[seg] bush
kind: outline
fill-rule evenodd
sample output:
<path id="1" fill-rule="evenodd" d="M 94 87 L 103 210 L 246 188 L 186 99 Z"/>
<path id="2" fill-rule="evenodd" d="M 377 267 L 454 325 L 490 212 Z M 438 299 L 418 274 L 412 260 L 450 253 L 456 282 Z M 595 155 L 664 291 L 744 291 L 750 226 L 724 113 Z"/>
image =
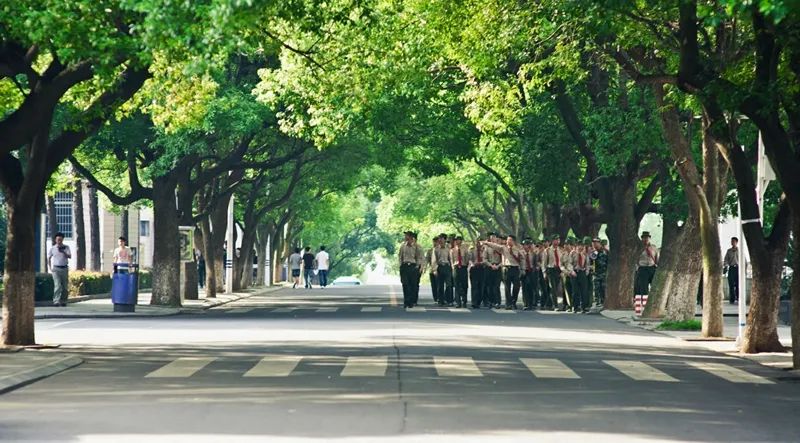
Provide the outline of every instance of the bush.
<path id="1" fill-rule="evenodd" d="M 690 331 L 701 330 L 702 326 L 702 322 L 700 320 L 692 319 L 691 320 L 681 321 L 665 321 L 660 324 L 656 329 L 661 330 L 672 330 L 681 331 L 686 330 Z"/>
<path id="2" fill-rule="evenodd" d="M 84 295 L 99 294 L 106 294 L 111 292 L 112 280 L 110 274 L 96 272 L 84 271 L 75 271 L 69 273 L 69 280 L 68 289 L 69 297 L 75 297 Z"/>
<path id="3" fill-rule="evenodd" d="M 52 302 L 54 293 L 54 283 L 51 274 L 47 273 L 36 273 L 35 278 L 35 301 L 48 302 Z"/>
<path id="4" fill-rule="evenodd" d="M 152 273 L 148 270 L 139 270 L 138 285 L 139 289 L 152 289 Z"/>

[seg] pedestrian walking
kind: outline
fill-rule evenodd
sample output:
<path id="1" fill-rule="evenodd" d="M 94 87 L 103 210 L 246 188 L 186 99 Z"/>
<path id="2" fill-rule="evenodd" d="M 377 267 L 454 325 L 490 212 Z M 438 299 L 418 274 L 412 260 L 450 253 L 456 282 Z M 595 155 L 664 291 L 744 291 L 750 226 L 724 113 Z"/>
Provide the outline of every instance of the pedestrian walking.
<path id="1" fill-rule="evenodd" d="M 540 302 L 539 305 L 540 309 L 548 309 L 552 310 L 554 307 L 551 300 L 550 293 L 550 287 L 546 278 L 545 277 L 545 268 L 544 264 L 547 256 L 547 251 L 550 246 L 550 241 L 548 238 L 544 238 L 537 243 L 537 247 L 539 252 L 539 266 L 540 268 L 538 272 L 539 276 Z"/>
<path id="2" fill-rule="evenodd" d="M 638 260 L 638 266 L 635 277 L 635 285 L 634 290 L 635 298 L 634 303 L 639 302 L 640 309 L 644 309 L 650 286 L 654 277 L 658 263 L 659 255 L 658 249 L 650 243 L 651 237 L 649 231 L 644 231 L 641 236 L 642 241 L 642 245 Z"/>
<path id="3" fill-rule="evenodd" d="M 729 292 L 729 300 L 730 304 L 734 304 L 738 302 L 739 298 L 739 261 L 738 263 L 739 256 L 738 243 L 739 241 L 737 237 L 731 237 L 731 248 L 728 249 L 724 257 L 724 272 L 727 276 Z"/>
<path id="4" fill-rule="evenodd" d="M 301 270 L 302 262 L 303 261 L 300 248 L 295 248 L 293 253 L 289 257 L 289 265 L 293 282 L 292 288 L 295 289 L 299 285 L 300 281 L 300 274 Z"/>
<path id="5" fill-rule="evenodd" d="M 486 270 L 486 278 L 484 300 L 487 307 L 501 308 L 501 303 L 500 286 L 502 278 L 502 253 L 491 249 L 487 248 L 488 261 L 487 259 L 488 267 Z M 492 243 L 497 243 L 499 239 L 496 233 L 489 233 L 487 242 Z"/>
<path id="6" fill-rule="evenodd" d="M 535 310 L 538 303 L 539 265 L 539 254 L 534 245 L 533 240 L 529 238 L 525 238 L 522 242 L 523 248 L 522 273 L 521 282 L 522 286 L 524 310 Z"/>
<path id="7" fill-rule="evenodd" d="M 65 307 L 68 297 L 69 259 L 71 259 L 71 252 L 69 246 L 63 244 L 64 234 L 59 232 L 55 234 L 54 243 L 50 248 L 48 252 L 48 260 L 54 284 L 53 302 L 53 306 Z"/>
<path id="8" fill-rule="evenodd" d="M 408 230 L 404 234 L 404 243 L 400 246 L 398 255 L 399 259 L 401 283 L 403 289 L 404 307 L 409 308 L 413 307 L 418 303 L 419 277 L 424 265 L 425 255 L 421 248 L 417 243 L 417 233 Z"/>
<path id="9" fill-rule="evenodd" d="M 425 259 L 426 266 L 428 270 L 429 281 L 431 288 L 432 296 L 434 304 L 438 304 L 439 300 L 438 295 L 436 288 L 436 270 L 437 266 L 434 261 L 433 256 L 433 252 L 438 242 L 439 237 L 438 235 L 432 238 L 432 245 L 430 249 L 426 252 Z"/>
<path id="10" fill-rule="evenodd" d="M 488 242 L 484 244 L 493 251 L 501 254 L 502 275 L 504 287 L 505 301 L 505 308 L 508 310 L 517 310 L 517 301 L 520 290 L 520 263 L 523 253 L 522 249 L 516 244 L 516 237 L 513 235 L 508 235 L 505 240 L 504 244 Z"/>
<path id="11" fill-rule="evenodd" d="M 474 244 L 470 249 L 470 254 L 469 259 L 470 265 L 469 272 L 472 302 L 471 307 L 478 310 L 481 306 L 485 292 L 485 283 L 487 264 L 486 248 L 480 244 L 482 239 L 479 235 Z"/>
<path id="12" fill-rule="evenodd" d="M 319 284 L 321 288 L 327 288 L 327 280 L 330 264 L 330 256 L 328 252 L 326 252 L 326 247 L 322 244 L 319 251 L 316 255 L 315 259 L 318 272 Z"/>
<path id="13" fill-rule="evenodd" d="M 562 276 L 562 272 L 564 252 L 560 245 L 560 236 L 554 235 L 551 239 L 551 246 L 546 251 L 543 265 L 545 269 L 545 277 L 550 287 L 550 302 L 554 310 L 559 306 L 559 299 L 562 299 L 562 304 L 564 298 Z"/>
<path id="14" fill-rule="evenodd" d="M 574 277 L 573 278 L 573 294 L 574 292 L 573 312 L 578 313 L 587 313 L 591 303 L 589 289 L 588 269 L 589 262 L 587 249 L 591 246 L 591 238 L 585 236 L 578 246 L 577 244 L 571 256 Z"/>
<path id="15" fill-rule="evenodd" d="M 453 306 L 452 289 L 452 265 L 450 261 L 450 250 L 447 245 L 447 238 L 446 234 L 440 234 L 432 255 L 432 266 L 436 267 L 435 272 L 436 290 L 439 306 Z"/>
<path id="16" fill-rule="evenodd" d="M 312 285 L 314 274 L 314 269 L 315 255 L 311 251 L 311 247 L 306 247 L 302 258 L 303 260 L 303 269 L 304 281 L 306 289 L 312 289 L 314 285 Z"/>
<path id="17" fill-rule="evenodd" d="M 453 274 L 455 291 L 456 305 L 459 308 L 467 308 L 467 297 L 469 280 L 468 273 L 468 263 L 469 251 L 463 244 L 463 237 L 456 235 L 454 245 L 450 252 L 450 258 L 453 268 Z"/>

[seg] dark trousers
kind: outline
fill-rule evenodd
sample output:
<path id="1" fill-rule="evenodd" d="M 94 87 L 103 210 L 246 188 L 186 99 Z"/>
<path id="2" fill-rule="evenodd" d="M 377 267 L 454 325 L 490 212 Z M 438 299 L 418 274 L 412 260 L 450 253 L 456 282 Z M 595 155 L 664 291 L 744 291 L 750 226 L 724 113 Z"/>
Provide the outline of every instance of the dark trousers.
<path id="1" fill-rule="evenodd" d="M 469 280 L 467 266 L 465 265 L 460 267 L 456 266 L 454 270 L 455 296 L 457 306 L 467 306 L 467 297 Z"/>
<path id="2" fill-rule="evenodd" d="M 505 266 L 503 269 L 503 277 L 505 297 L 505 303 L 507 307 L 515 307 L 517 302 L 520 289 L 520 269 L 516 266 Z"/>
<path id="3" fill-rule="evenodd" d="M 649 288 L 655 274 L 656 268 L 655 266 L 639 266 L 636 273 L 635 282 L 634 295 L 645 295 L 649 294 Z"/>
<path id="4" fill-rule="evenodd" d="M 605 298 L 606 284 L 606 280 L 605 276 L 593 275 L 593 284 L 594 294 L 595 300 L 598 305 L 603 305 Z"/>
<path id="5" fill-rule="evenodd" d="M 305 287 L 311 288 L 312 286 L 313 278 L 314 274 L 313 273 L 313 269 L 305 269 L 304 272 Z"/>
<path id="6" fill-rule="evenodd" d="M 488 268 L 487 273 L 487 282 L 486 280 L 488 299 L 489 303 L 498 307 L 501 303 L 500 286 L 502 278 L 502 270 L 499 268 L 496 269 Z"/>
<path id="7" fill-rule="evenodd" d="M 429 279 L 431 287 L 432 295 L 433 299 L 435 303 L 438 302 L 438 295 L 436 289 L 436 276 L 433 272 L 429 272 Z"/>
<path id="8" fill-rule="evenodd" d="M 523 298 L 523 303 L 525 308 L 534 308 L 538 303 L 538 294 L 539 290 L 538 285 L 538 272 L 533 270 L 525 272 L 521 279 Z"/>
<path id="9" fill-rule="evenodd" d="M 563 296 L 563 302 L 562 307 L 564 307 L 566 302 L 566 298 L 563 293 L 563 283 L 561 277 L 561 270 L 558 268 L 548 268 L 546 271 L 548 282 L 550 286 L 550 299 L 553 307 L 558 307 L 558 298 Z"/>
<path id="10" fill-rule="evenodd" d="M 540 299 L 540 307 L 545 308 L 545 307 L 550 308 L 554 306 L 550 298 L 550 288 L 544 276 L 544 271 L 542 270 L 537 271 L 538 277 L 539 286 L 540 294 L 539 301 Z"/>
<path id="11" fill-rule="evenodd" d="M 735 303 L 739 298 L 739 286 L 738 266 L 729 266 L 727 273 L 727 277 L 729 289 L 729 299 L 730 303 Z"/>
<path id="12" fill-rule="evenodd" d="M 576 310 L 587 310 L 590 304 L 589 299 L 588 277 L 586 271 L 582 270 L 578 270 L 575 277 L 571 277 L 572 283 L 572 307 Z"/>
<path id="13" fill-rule="evenodd" d="M 482 265 L 476 265 L 471 268 L 469 272 L 471 289 L 472 305 L 473 308 L 479 308 L 482 303 L 485 289 L 485 283 L 486 267 Z"/>
<path id="14" fill-rule="evenodd" d="M 318 271 L 319 283 L 321 287 L 326 287 L 327 285 L 327 278 L 328 270 L 320 270 Z"/>
<path id="15" fill-rule="evenodd" d="M 438 296 L 438 301 L 440 305 L 447 303 L 448 304 L 453 303 L 453 290 L 452 286 L 453 282 L 452 277 L 452 270 L 449 264 L 441 264 L 437 266 L 436 289 Z"/>
<path id="16" fill-rule="evenodd" d="M 206 277 L 206 266 L 204 261 L 200 261 L 202 262 L 198 262 L 198 277 L 199 287 L 204 289 Z"/>
<path id="17" fill-rule="evenodd" d="M 404 307 L 408 307 L 413 306 L 416 302 L 418 297 L 419 283 L 419 269 L 417 265 L 413 263 L 406 264 L 402 264 L 400 268 L 400 274 L 403 291 Z"/>

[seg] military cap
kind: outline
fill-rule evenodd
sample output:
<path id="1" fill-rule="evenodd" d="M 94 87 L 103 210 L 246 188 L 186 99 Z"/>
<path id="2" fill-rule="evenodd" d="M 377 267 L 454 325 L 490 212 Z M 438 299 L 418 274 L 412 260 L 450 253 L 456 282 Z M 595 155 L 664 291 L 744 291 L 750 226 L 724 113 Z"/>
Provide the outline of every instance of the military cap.
<path id="1" fill-rule="evenodd" d="M 603 246 L 604 244 L 604 246 L 608 244 L 608 241 L 605 239 L 603 239 L 600 241 Z"/>
<path id="2" fill-rule="evenodd" d="M 492 236 L 496 236 L 498 235 L 494 232 L 487 232 L 486 236 L 487 238 Z"/>
<path id="3" fill-rule="evenodd" d="M 589 245 L 593 242 L 592 241 L 591 237 L 587 236 L 585 236 L 582 241 L 583 244 L 585 245 Z"/>
<path id="4" fill-rule="evenodd" d="M 408 230 L 410 231 L 404 231 L 404 235 L 408 235 L 412 237 L 416 238 L 417 234 L 415 232 Z"/>
<path id="5" fill-rule="evenodd" d="M 594 237 L 592 240 L 592 242 L 599 242 L 597 243 L 601 242 L 601 239 L 598 237 Z"/>
<path id="6" fill-rule="evenodd" d="M 459 241 L 457 240 L 459 240 L 463 241 L 463 237 L 459 235 L 455 237 L 455 240 Z"/>
<path id="7" fill-rule="evenodd" d="M 533 240 L 531 238 L 527 237 L 523 239 L 522 242 L 523 245 L 528 245 L 533 244 Z"/>
<path id="8" fill-rule="evenodd" d="M 650 238 L 651 236 L 649 231 L 643 231 L 641 235 L 642 238 L 646 237 Z"/>
<path id="9" fill-rule="evenodd" d="M 550 239 L 551 241 L 554 240 L 560 240 L 560 235 L 558 234 L 553 234 Z"/>

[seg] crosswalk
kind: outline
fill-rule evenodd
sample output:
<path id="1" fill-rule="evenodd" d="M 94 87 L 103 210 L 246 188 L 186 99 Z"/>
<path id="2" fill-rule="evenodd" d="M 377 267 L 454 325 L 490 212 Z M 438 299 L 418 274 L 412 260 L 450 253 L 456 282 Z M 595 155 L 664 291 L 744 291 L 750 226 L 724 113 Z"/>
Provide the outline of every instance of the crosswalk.
<path id="1" fill-rule="evenodd" d="M 313 374 L 314 370 L 330 373 L 332 367 L 342 377 L 385 377 L 391 371 L 397 371 L 401 368 L 432 371 L 436 376 L 444 378 L 470 378 L 484 377 L 497 371 L 498 365 L 507 369 L 518 367 L 534 379 L 559 380 L 596 379 L 600 370 L 611 371 L 610 374 L 639 382 L 672 383 L 695 380 L 687 371 L 696 371 L 731 383 L 754 384 L 774 384 L 770 379 L 724 363 L 696 361 L 666 363 L 662 361 L 648 362 L 633 360 L 600 360 L 590 369 L 585 367 L 585 360 L 576 368 L 563 361 L 553 358 L 521 358 L 498 362 L 477 360 L 470 356 L 439 356 L 415 357 L 400 365 L 395 355 L 311 356 L 276 354 L 268 354 L 253 362 L 247 362 L 251 366 L 240 375 L 246 378 L 271 378 Z M 145 374 L 146 379 L 164 379 L 189 378 L 218 364 L 230 363 L 230 359 L 211 356 L 177 357 Z M 302 372 L 298 369 L 305 363 L 309 364 Z M 662 370 L 653 365 L 666 366 Z M 674 373 L 668 375 L 666 367 Z M 327 363 L 320 364 L 321 359 Z"/>
<path id="2" fill-rule="evenodd" d="M 393 306 L 372 306 L 350 307 L 294 307 L 280 306 L 278 307 L 228 307 L 216 308 L 213 312 L 223 312 L 226 314 L 244 314 L 254 312 L 280 314 L 317 313 L 355 312 L 366 313 L 377 313 L 403 310 L 409 313 L 421 313 L 432 312 L 447 313 L 470 314 L 477 312 L 490 312 L 495 314 L 508 315 L 528 315 L 534 311 L 494 309 L 475 311 L 469 309 L 450 307 L 428 307 L 418 306 L 411 308 L 405 308 Z"/>

